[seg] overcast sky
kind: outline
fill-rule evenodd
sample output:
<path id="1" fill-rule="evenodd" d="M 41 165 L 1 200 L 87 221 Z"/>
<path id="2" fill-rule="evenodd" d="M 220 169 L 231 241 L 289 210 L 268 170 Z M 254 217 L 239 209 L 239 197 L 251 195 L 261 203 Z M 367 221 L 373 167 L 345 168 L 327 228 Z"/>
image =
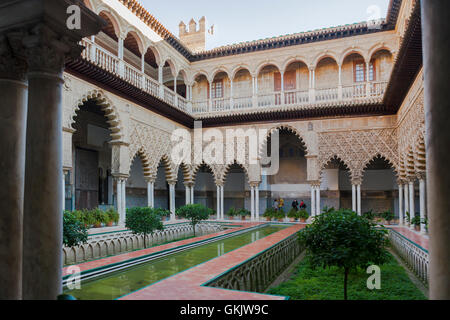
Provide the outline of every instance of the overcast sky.
<path id="1" fill-rule="evenodd" d="M 197 21 L 200 17 L 205 16 L 209 26 L 214 25 L 215 36 L 208 38 L 207 49 L 229 44 L 312 30 L 320 28 L 335 26 L 370 20 L 374 18 L 382 18 L 386 16 L 389 0 L 222 0 L 140 0 L 144 7 L 174 34 L 178 37 L 178 24 L 183 20 L 187 26 L 191 17 Z"/>

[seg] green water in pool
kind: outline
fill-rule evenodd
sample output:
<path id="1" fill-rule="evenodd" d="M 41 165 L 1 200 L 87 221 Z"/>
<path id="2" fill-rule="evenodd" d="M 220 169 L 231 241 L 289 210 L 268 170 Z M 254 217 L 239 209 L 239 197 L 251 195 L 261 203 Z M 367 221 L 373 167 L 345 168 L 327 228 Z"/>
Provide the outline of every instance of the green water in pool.
<path id="1" fill-rule="evenodd" d="M 197 247 L 124 270 L 94 280 L 81 283 L 81 289 L 66 290 L 64 293 L 69 294 L 80 300 L 110 300 L 115 299 L 190 268 L 236 249 L 244 246 L 287 227 L 280 225 L 272 225 L 256 229 L 245 233 Z"/>

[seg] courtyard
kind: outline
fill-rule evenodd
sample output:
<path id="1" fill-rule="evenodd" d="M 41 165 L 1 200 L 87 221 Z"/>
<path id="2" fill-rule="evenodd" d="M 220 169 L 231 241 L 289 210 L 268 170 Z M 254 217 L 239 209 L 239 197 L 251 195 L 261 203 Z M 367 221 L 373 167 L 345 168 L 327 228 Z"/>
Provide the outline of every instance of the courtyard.
<path id="1" fill-rule="evenodd" d="M 450 298 L 448 187 L 448 106 L 448 62 L 441 60 L 449 48 L 436 43 L 448 36 L 448 20 L 441 14 L 449 3 L 439 0 L 378 0 L 388 9 L 383 13 L 377 5 L 366 8 L 368 13 L 378 8 L 381 16 L 354 23 L 327 27 L 235 43 L 217 43 L 226 32 L 203 17 L 175 24 L 166 17 L 160 21 L 147 0 L 17 0 L 0 5 L 0 92 L 3 98 L 0 110 L 0 165 L 5 178 L 0 193 L 0 300 L 50 300 L 255 301 L 250 312 L 267 315 L 262 303 L 293 303 L 313 300 L 406 301 L 445 300 Z M 177 315 L 214 315 L 214 310 L 177 305 Z M 312 4 L 295 4 L 312 11 Z M 234 313 L 220 305 L 227 316 Z M 324 5 L 323 14 L 333 11 Z"/>

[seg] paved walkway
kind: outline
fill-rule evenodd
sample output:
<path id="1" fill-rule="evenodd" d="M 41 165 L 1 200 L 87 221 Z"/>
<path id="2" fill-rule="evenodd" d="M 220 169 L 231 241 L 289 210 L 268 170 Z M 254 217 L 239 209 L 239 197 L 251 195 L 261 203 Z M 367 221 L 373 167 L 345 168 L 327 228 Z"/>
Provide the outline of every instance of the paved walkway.
<path id="1" fill-rule="evenodd" d="M 390 228 L 398 232 L 410 240 L 423 248 L 427 250 L 429 250 L 429 244 L 428 246 L 429 241 L 429 237 L 427 235 L 423 235 L 418 232 L 414 230 L 412 230 L 408 227 L 402 226 L 391 226 L 387 225 L 386 227 Z"/>
<path id="2" fill-rule="evenodd" d="M 153 247 L 146 249 L 139 250 L 113 256 L 90 261 L 75 265 L 80 268 L 80 271 L 84 271 L 112 264 L 143 256 L 165 250 L 199 241 L 204 240 L 221 235 L 252 227 L 256 225 L 262 224 L 264 222 L 253 222 L 255 223 L 248 222 L 244 223 L 240 222 L 236 225 L 242 226 L 207 235 L 202 236 L 173 242 L 166 244 Z M 71 265 L 63 268 L 63 276 L 69 274 L 68 268 L 75 266 Z"/>
<path id="3" fill-rule="evenodd" d="M 204 263 L 143 288 L 137 291 L 120 298 L 120 300 L 173 300 L 175 296 L 177 300 L 284 300 L 285 297 L 257 293 L 216 288 L 201 286 L 203 284 L 220 275 L 235 266 L 252 257 L 302 229 L 305 225 L 297 224 L 272 234 L 252 243 L 221 256 L 208 261 Z"/>

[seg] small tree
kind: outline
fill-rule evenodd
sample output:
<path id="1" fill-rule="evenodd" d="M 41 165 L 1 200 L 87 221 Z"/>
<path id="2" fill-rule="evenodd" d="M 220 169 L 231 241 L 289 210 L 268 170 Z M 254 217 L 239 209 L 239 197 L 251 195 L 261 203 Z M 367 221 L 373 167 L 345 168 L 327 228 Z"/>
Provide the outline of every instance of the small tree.
<path id="1" fill-rule="evenodd" d="M 127 209 L 125 225 L 130 230 L 135 234 L 143 235 L 144 239 L 144 248 L 146 248 L 146 239 L 147 235 L 152 234 L 157 230 L 163 230 L 164 228 L 160 215 L 156 213 L 154 209 L 146 207 L 142 208 L 138 207 Z"/>
<path id="2" fill-rule="evenodd" d="M 88 236 L 87 228 L 83 222 L 79 221 L 74 213 L 67 211 L 65 211 L 63 215 L 63 244 L 69 247 L 72 247 L 87 242 Z"/>
<path id="3" fill-rule="evenodd" d="M 200 221 L 208 219 L 209 216 L 213 213 L 212 209 L 208 208 L 201 204 L 190 204 L 178 208 L 175 213 L 180 217 L 189 220 L 193 228 L 194 234 L 194 238 L 196 234 L 195 232 L 195 228 L 196 226 Z"/>
<path id="4" fill-rule="evenodd" d="M 306 248 L 306 252 L 309 257 L 313 267 L 320 267 L 324 268 L 334 266 L 342 268 L 344 272 L 344 299 L 347 300 L 347 283 L 349 271 L 358 267 L 365 268 L 372 264 L 382 264 L 387 260 L 388 256 L 385 247 L 388 241 L 386 237 L 386 231 L 367 219 L 358 215 L 350 210 L 340 210 L 338 211 L 329 211 L 321 215 L 317 216 L 312 224 L 299 233 L 299 241 Z"/>

